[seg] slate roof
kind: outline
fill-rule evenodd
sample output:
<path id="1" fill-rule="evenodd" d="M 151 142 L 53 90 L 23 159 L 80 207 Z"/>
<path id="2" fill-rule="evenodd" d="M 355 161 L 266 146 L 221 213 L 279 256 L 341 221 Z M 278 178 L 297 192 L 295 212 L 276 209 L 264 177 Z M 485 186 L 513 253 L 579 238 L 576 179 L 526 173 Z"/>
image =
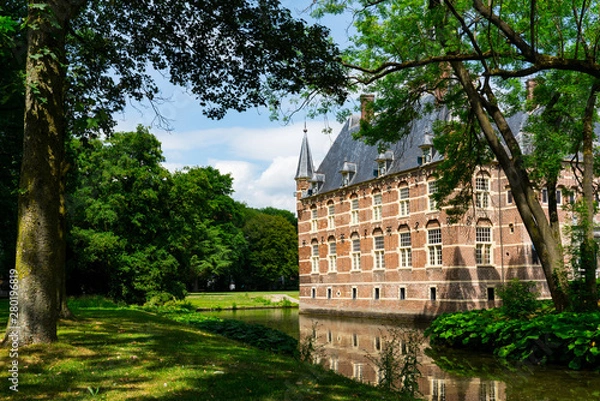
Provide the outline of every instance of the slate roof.
<path id="1" fill-rule="evenodd" d="M 304 135 L 301 147 L 301 151 L 298 165 L 297 170 L 295 177 L 296 180 L 301 179 L 312 179 L 314 172 L 314 166 L 312 156 L 308 142 L 307 133 L 306 128 L 304 131 Z"/>
<path id="2" fill-rule="evenodd" d="M 325 193 L 342 187 L 342 171 L 351 172 L 355 170 L 351 180 L 346 185 L 352 185 L 368 181 L 376 178 L 374 171 L 378 166 L 376 160 L 381 157 L 376 146 L 369 146 L 362 141 L 354 139 L 352 135 L 360 129 L 360 116 L 353 115 L 346 122 L 318 168 L 314 170 L 306 136 L 303 140 L 300 158 L 296 178 L 307 178 L 314 182 L 317 181 L 321 184 L 318 193 Z M 448 111 L 442 108 L 423 115 L 423 117 L 413 122 L 410 134 L 391 146 L 386 153 L 394 158 L 389 165 L 386 175 L 399 173 L 419 167 L 423 152 L 420 146 L 432 144 L 433 126 L 434 121 L 441 119 L 445 120 L 450 118 Z M 532 149 L 532 144 L 524 130 L 529 114 L 522 112 L 518 112 L 506 120 L 514 133 L 524 153 L 529 153 Z M 439 161 L 443 155 L 433 151 L 431 162 Z M 596 124 L 595 128 L 596 136 L 600 138 L 600 125 Z M 313 170 L 313 174 L 308 173 Z"/>
<path id="3" fill-rule="evenodd" d="M 419 167 L 419 159 L 423 153 L 419 146 L 431 144 L 432 125 L 435 120 L 448 118 L 448 113 L 444 110 L 439 110 L 428 114 L 422 118 L 415 121 L 409 134 L 398 142 L 392 145 L 384 155 L 379 154 L 377 146 L 371 146 L 353 138 L 353 134 L 359 131 L 360 125 L 360 116 L 351 116 L 344 125 L 325 157 L 315 172 L 324 176 L 324 181 L 318 192 L 323 193 L 342 187 L 342 170 L 347 170 L 354 167 L 356 171 L 348 185 L 351 185 L 375 179 L 374 171 L 378 166 L 376 160 L 381 157 L 393 156 L 385 175 L 397 173 Z M 434 152 L 432 161 L 438 161 L 441 156 Z"/>

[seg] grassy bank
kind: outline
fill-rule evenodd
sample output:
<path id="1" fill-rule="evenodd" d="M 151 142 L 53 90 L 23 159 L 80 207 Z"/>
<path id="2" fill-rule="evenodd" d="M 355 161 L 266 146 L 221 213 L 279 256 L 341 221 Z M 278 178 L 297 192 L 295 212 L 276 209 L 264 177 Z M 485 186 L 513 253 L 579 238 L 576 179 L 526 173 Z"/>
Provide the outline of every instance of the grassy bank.
<path id="1" fill-rule="evenodd" d="M 185 400 L 336 400 L 393 399 L 392 395 L 301 362 L 293 358 L 261 350 L 143 310 L 117 307 L 108 303 L 100 306 L 81 303 L 73 308 L 78 318 L 74 321 L 61 321 L 59 328 L 59 343 L 19 348 L 19 393 L 13 393 L 8 388 L 9 383 L 5 378 L 0 390 L 0 399 L 23 400 Z M 7 348 L 0 351 L 0 369 L 6 379 L 9 361 Z M 6 302 L 1 302 L 1 325 L 6 323 Z"/>
<path id="2" fill-rule="evenodd" d="M 210 309 L 217 310 L 222 309 L 249 308 L 260 307 L 281 306 L 292 307 L 297 305 L 285 300 L 281 301 L 272 300 L 273 294 L 284 295 L 297 300 L 299 296 L 299 291 L 283 291 L 278 293 L 268 292 L 248 292 L 192 293 L 186 297 L 186 301 L 192 304 L 195 308 L 204 309 Z"/>

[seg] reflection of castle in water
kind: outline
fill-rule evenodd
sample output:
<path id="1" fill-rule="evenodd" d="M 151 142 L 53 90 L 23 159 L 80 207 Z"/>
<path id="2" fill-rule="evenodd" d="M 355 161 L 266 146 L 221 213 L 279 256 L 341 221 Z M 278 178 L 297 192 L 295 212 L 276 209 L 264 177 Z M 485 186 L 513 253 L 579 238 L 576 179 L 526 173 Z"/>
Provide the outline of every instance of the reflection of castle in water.
<path id="1" fill-rule="evenodd" d="M 300 315 L 300 339 L 312 336 L 316 339 L 315 347 L 319 350 L 318 363 L 340 374 L 360 381 L 377 385 L 382 377 L 373 361 L 381 351 L 383 344 L 390 335 L 389 329 L 393 327 L 401 327 L 396 323 L 385 326 L 379 321 L 370 321 L 366 319 L 330 319 L 324 316 L 319 317 Z M 476 378 L 458 377 L 445 372 L 434 364 L 433 360 L 424 353 L 425 343 L 419 344 L 418 359 L 421 377 L 417 379 L 422 399 L 436 401 L 497 401 L 506 400 L 506 383 Z M 413 345 L 401 340 L 399 347 L 402 353 L 406 354 Z M 412 323 L 409 327 L 415 327 Z"/>

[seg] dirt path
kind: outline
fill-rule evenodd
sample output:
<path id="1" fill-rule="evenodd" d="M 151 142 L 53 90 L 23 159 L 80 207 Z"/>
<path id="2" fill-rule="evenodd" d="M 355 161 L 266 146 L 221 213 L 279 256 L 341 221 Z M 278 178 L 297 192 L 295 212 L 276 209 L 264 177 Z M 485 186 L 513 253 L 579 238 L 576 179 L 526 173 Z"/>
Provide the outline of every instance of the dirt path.
<path id="1" fill-rule="evenodd" d="M 273 302 L 279 302 L 285 299 L 293 303 L 298 304 L 299 304 L 299 300 L 296 299 L 289 296 L 285 294 L 271 294 L 270 296 L 270 300 Z"/>

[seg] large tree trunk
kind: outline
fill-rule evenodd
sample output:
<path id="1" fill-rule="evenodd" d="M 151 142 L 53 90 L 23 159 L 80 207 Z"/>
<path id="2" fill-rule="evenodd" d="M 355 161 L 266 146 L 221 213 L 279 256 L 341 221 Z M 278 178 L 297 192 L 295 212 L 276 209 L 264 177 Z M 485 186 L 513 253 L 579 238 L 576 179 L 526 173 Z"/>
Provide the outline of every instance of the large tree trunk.
<path id="1" fill-rule="evenodd" d="M 598 297 L 596 279 L 597 255 L 597 245 L 594 239 L 594 224 L 593 220 L 594 212 L 594 189 L 593 185 L 594 173 L 594 158 L 593 154 L 594 144 L 594 134 L 593 127 L 596 108 L 597 93 L 600 89 L 600 82 L 595 82 L 592 87 L 588 99 L 583 120 L 583 135 L 582 142 L 583 164 L 582 191 L 583 208 L 580 212 L 580 225 L 583 231 L 581 250 L 581 266 L 584 270 L 585 290 L 582 295 L 583 307 L 586 310 L 598 310 Z"/>
<path id="2" fill-rule="evenodd" d="M 521 151 L 516 139 L 502 114 L 493 101 L 487 101 L 476 89 L 467 70 L 461 62 L 451 62 L 454 71 L 466 93 L 471 106 L 475 112 L 485 137 L 491 149 L 495 155 L 507 178 L 518 210 L 525 226 L 537 251 L 555 307 L 559 311 L 565 310 L 568 305 L 568 298 L 566 294 L 569 285 L 568 278 L 564 263 L 564 257 L 560 237 L 555 235 L 555 231 L 551 226 L 529 179 L 528 173 L 524 166 Z M 504 143 L 499 139 L 488 115 L 493 119 L 504 140 Z M 492 96 L 491 91 L 487 91 L 485 95 Z M 505 145 L 510 153 L 506 151 Z"/>
<path id="3" fill-rule="evenodd" d="M 19 345 L 51 342 L 57 340 L 57 321 L 59 313 L 59 296 L 64 274 L 65 252 L 65 234 L 61 206 L 62 176 L 65 156 L 64 151 L 65 129 L 64 97 L 65 79 L 65 44 L 66 26 L 75 9 L 70 1 L 35 1 L 36 7 L 31 0 L 28 12 L 28 50 L 26 66 L 26 81 L 23 154 L 19 190 L 18 225 L 16 264 L 18 283 L 18 319 L 8 321 L 7 335 L 17 333 Z"/>

